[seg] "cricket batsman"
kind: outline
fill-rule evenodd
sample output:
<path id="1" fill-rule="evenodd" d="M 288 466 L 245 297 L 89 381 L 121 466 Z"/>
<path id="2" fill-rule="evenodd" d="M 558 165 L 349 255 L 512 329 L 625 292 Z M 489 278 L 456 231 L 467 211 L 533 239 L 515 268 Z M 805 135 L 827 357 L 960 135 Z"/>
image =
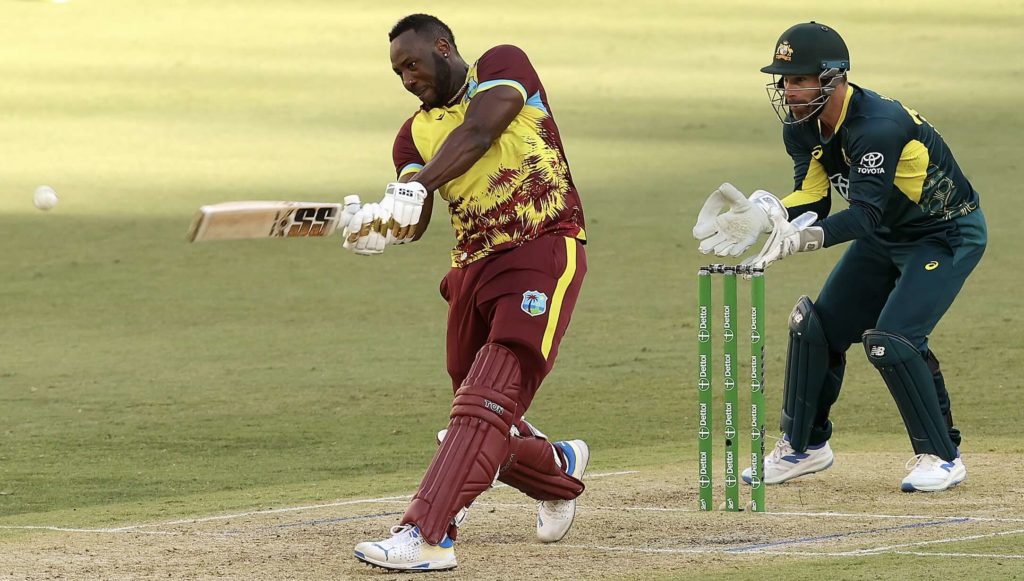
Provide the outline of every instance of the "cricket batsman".
<path id="1" fill-rule="evenodd" d="M 983 255 L 987 242 L 987 225 L 979 205 L 979 195 L 963 173 L 941 135 L 920 113 L 895 100 L 849 82 L 851 62 L 846 44 L 834 28 L 814 22 L 793 25 L 778 38 L 770 64 L 760 70 L 774 76 L 766 89 L 783 126 L 783 141 L 794 166 L 794 191 L 781 200 L 761 189 L 747 198 L 727 183 L 712 194 L 701 211 L 694 232 L 702 252 L 739 257 L 762 233 L 771 232 L 761 252 L 743 264 L 764 268 L 793 254 L 850 243 L 814 301 L 801 296 L 789 318 L 789 340 L 781 426 L 784 435 L 765 462 L 765 483 L 776 484 L 831 467 L 834 458 L 828 442 L 834 429 L 828 415 L 840 392 L 849 347 L 862 342 L 866 357 L 880 373 L 899 409 L 915 454 L 899 487 L 904 491 L 943 491 L 966 479 L 966 468 L 960 453 L 961 435 L 954 423 L 944 377 L 927 339 Z M 834 192 L 843 197 L 850 206 L 830 215 Z M 742 476 L 749 484 L 749 468 Z"/>
<path id="2" fill-rule="evenodd" d="M 537 536 L 543 543 L 561 540 L 575 519 L 575 500 L 584 490 L 582 479 L 589 460 L 589 447 L 581 440 L 553 442 L 523 419 L 543 379 L 551 370 L 574 308 L 586 270 L 584 215 L 545 90 L 527 55 L 516 46 L 502 45 L 486 50 L 472 66 L 459 54 L 452 29 L 433 16 L 416 13 L 401 19 L 389 33 L 391 65 L 405 89 L 418 98 L 422 106 L 401 126 L 392 150 L 398 181 L 387 185 L 383 200 L 346 209 L 345 247 L 359 255 L 379 255 L 389 245 L 415 242 L 427 228 L 436 190 L 447 204 L 456 238 L 449 271 L 439 288 L 449 307 L 447 327 L 447 367 L 455 394 L 447 428 L 439 436 L 440 444 L 403 518 L 386 539 L 355 546 L 356 559 L 387 570 L 444 570 L 456 567 L 454 544 L 458 526 L 471 503 L 497 479 L 539 501 Z"/>

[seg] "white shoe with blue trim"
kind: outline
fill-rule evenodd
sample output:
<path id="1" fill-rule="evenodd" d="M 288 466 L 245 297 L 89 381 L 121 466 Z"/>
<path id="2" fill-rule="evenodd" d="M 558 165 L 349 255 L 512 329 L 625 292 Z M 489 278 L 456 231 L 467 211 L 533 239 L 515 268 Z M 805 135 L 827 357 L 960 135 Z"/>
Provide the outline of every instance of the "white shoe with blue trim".
<path id="1" fill-rule="evenodd" d="M 556 542 L 560 540 L 566 535 L 574 520 L 576 509 L 576 499 L 568 500 L 542 501 L 538 504 L 537 535 L 539 540 L 546 543 Z M 563 467 L 569 475 L 581 480 L 585 472 L 589 459 L 589 447 L 583 440 L 572 440 L 552 443 L 560 450 L 569 464 Z"/>
<path id="2" fill-rule="evenodd" d="M 958 450 L 956 459 L 947 461 L 935 455 L 929 454 L 919 454 L 910 459 L 907 464 L 907 468 L 911 473 L 901 481 L 901 490 L 905 492 L 913 492 L 917 491 L 930 492 L 946 490 L 958 484 L 966 479 L 967 472 Z"/>
<path id="3" fill-rule="evenodd" d="M 788 436 L 784 435 L 776 444 L 775 449 L 764 459 L 764 483 L 769 485 L 782 483 L 797 477 L 825 470 L 833 464 L 834 458 L 828 442 L 813 446 L 809 446 L 805 452 L 797 453 L 790 444 Z M 740 476 L 745 483 L 751 484 L 751 468 L 746 468 Z"/>
<path id="4" fill-rule="evenodd" d="M 363 542 L 355 546 L 354 554 L 357 559 L 369 565 L 389 570 L 404 571 L 426 571 L 454 569 L 457 565 L 453 541 L 446 536 L 439 545 L 430 545 L 422 536 L 418 528 L 411 524 L 391 527 L 392 537 L 378 542 Z"/>

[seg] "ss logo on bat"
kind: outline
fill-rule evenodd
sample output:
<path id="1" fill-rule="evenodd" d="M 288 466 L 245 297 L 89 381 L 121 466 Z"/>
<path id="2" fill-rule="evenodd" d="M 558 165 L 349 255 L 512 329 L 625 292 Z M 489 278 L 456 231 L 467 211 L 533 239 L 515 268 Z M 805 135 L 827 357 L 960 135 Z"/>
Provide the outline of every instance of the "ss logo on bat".
<path id="1" fill-rule="evenodd" d="M 296 209 L 292 218 L 292 223 L 284 233 L 283 236 L 290 237 L 324 236 L 324 231 L 336 218 L 336 208 L 328 206 L 321 207 L 306 207 Z"/>

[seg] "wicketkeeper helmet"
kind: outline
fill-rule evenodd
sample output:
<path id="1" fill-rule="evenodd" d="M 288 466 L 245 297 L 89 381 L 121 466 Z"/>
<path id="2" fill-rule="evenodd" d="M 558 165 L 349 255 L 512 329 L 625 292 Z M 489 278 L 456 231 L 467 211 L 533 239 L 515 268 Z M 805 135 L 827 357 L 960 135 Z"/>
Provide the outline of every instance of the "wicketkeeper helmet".
<path id="1" fill-rule="evenodd" d="M 772 104 L 783 123 L 789 124 L 803 122 L 816 117 L 821 111 L 834 90 L 845 77 L 850 67 L 849 51 L 841 36 L 831 27 L 811 21 L 795 25 L 784 31 L 777 41 L 772 63 L 760 69 L 764 73 L 775 75 L 772 82 L 766 86 Z M 815 108 L 807 116 L 797 119 L 787 113 L 782 79 L 783 75 L 815 75 L 821 80 L 821 95 L 809 104 Z"/>

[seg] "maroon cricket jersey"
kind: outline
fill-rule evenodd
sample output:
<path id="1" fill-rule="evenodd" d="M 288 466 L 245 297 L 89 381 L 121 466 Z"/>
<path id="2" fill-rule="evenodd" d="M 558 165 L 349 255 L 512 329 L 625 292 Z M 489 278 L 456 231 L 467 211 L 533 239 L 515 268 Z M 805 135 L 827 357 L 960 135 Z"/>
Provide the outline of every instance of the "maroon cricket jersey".
<path id="1" fill-rule="evenodd" d="M 555 234 L 586 241 L 584 216 L 580 199 L 572 179 L 558 130 L 538 75 L 524 52 L 513 45 L 500 45 L 486 51 L 468 72 L 462 98 L 454 105 L 418 110 L 401 128 L 394 143 L 393 156 L 398 177 L 419 171 L 438 151 L 449 134 L 462 123 L 472 99 L 484 91 L 499 86 L 510 86 L 522 94 L 525 105 L 486 153 L 467 172 L 443 185 L 437 190 L 448 204 L 457 243 L 452 252 L 452 266 L 460 267 L 494 253 L 516 247 L 545 235 Z"/>

